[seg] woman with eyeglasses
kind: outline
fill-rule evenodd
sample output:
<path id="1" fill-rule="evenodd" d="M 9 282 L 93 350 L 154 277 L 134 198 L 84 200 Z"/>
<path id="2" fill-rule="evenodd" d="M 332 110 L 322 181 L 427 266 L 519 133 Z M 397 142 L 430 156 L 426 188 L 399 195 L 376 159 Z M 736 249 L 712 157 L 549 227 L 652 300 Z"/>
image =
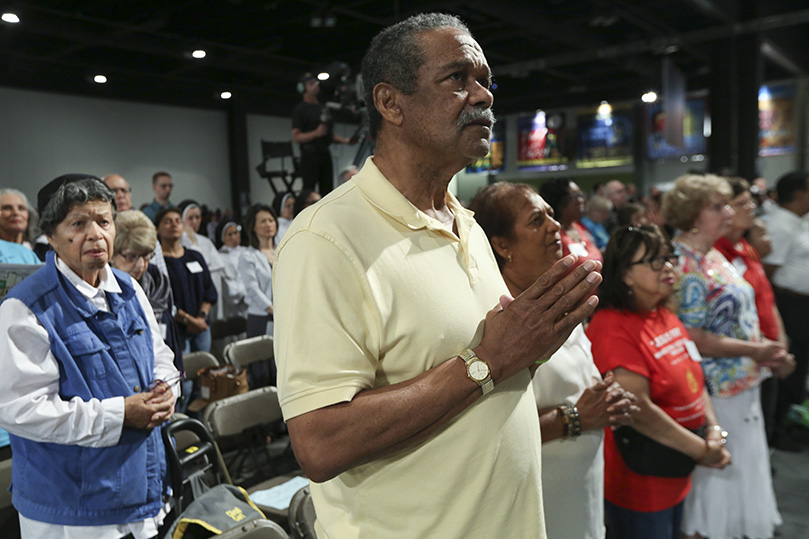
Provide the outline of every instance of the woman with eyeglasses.
<path id="1" fill-rule="evenodd" d="M 159 325 L 163 339 L 175 354 L 175 366 L 182 371 L 182 346 L 177 327 L 172 315 L 173 298 L 169 278 L 150 262 L 153 256 L 157 240 L 157 235 L 154 225 L 145 214 L 135 209 L 117 213 L 115 223 L 117 232 L 114 243 L 114 252 L 111 265 L 116 268 L 127 273 L 139 283 L 145 292 Z"/>
<path id="2" fill-rule="evenodd" d="M 744 537 L 759 538 L 772 537 L 775 526 L 781 523 L 772 486 L 769 458 L 758 386 L 770 373 L 768 368 L 781 369 L 790 361 L 785 346 L 761 335 L 753 288 L 713 245 L 733 230 L 734 210 L 729 204 L 735 195 L 727 181 L 714 175 L 686 175 L 677 179 L 674 188 L 663 197 L 662 213 L 667 222 L 681 231 L 674 241 L 675 248 L 682 254 L 677 269 L 677 313 L 701 355 L 707 388 L 712 396 L 718 422 L 730 433 L 728 448 L 734 455 L 734 465 L 724 470 L 698 468 L 693 475 L 694 486 L 685 504 L 682 532 L 689 537 Z"/>
<path id="3" fill-rule="evenodd" d="M 678 539 L 684 499 L 691 488 L 690 473 L 696 463 L 704 467 L 724 468 L 731 460 L 724 447 L 721 429 L 710 428 L 717 424 L 704 383 L 699 358 L 685 328 L 666 304 L 674 292 L 676 257 L 669 242 L 655 225 L 622 228 L 614 232 L 606 248 L 597 310 L 586 332 L 591 342 L 595 364 L 602 373 L 613 372 L 615 378 L 626 390 L 635 394 L 640 411 L 634 415 L 634 426 L 605 431 L 605 512 L 609 536 L 624 539 Z M 708 426 L 708 436 L 704 439 L 698 432 Z"/>
<path id="4" fill-rule="evenodd" d="M 561 226 L 562 257 L 572 253 L 578 257 L 578 264 L 582 264 L 587 260 L 602 261 L 603 257 L 594 240 L 587 229 L 580 221 L 584 214 L 585 204 L 585 196 L 577 184 L 568 178 L 557 178 L 546 181 L 540 188 L 540 195 L 552 208 L 555 216 Z"/>

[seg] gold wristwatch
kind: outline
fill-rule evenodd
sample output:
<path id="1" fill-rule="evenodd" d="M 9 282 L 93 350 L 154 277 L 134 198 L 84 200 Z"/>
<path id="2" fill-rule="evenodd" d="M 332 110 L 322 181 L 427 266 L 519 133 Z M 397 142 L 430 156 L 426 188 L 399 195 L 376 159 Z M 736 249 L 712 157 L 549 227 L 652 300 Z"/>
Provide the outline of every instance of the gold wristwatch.
<path id="1" fill-rule="evenodd" d="M 483 396 L 495 389 L 488 364 L 477 356 L 475 352 L 471 349 L 466 349 L 459 356 L 465 363 L 467 370 L 467 376 L 482 387 Z"/>

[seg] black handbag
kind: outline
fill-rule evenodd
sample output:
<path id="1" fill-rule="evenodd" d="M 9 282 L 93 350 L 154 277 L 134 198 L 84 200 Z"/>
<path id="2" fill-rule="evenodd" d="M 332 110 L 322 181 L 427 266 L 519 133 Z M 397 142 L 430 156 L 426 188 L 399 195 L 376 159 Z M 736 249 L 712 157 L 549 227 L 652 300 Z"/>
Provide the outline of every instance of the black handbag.
<path id="1" fill-rule="evenodd" d="M 696 461 L 684 453 L 661 444 L 628 426 L 621 426 L 613 432 L 616 445 L 621 456 L 629 469 L 637 474 L 664 477 L 687 477 L 695 469 Z M 705 426 L 698 429 L 688 429 L 705 439 Z"/>

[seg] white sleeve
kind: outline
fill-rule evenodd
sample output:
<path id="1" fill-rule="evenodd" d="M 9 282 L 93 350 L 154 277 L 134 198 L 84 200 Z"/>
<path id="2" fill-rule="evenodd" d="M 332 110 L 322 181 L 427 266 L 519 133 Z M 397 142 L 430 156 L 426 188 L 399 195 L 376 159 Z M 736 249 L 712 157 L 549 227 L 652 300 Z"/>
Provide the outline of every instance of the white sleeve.
<path id="1" fill-rule="evenodd" d="M 772 240 L 772 251 L 761 261 L 765 264 L 775 266 L 782 266 L 788 260 L 792 247 L 794 234 L 800 231 L 791 230 L 789 226 L 785 226 L 782 222 L 769 219 L 764 222 L 767 227 L 767 231 Z"/>
<path id="2" fill-rule="evenodd" d="M 256 267 L 257 263 L 255 253 L 249 250 L 244 250 L 239 257 L 239 272 L 245 284 L 246 293 L 245 300 L 248 305 L 261 312 L 265 312 L 269 308 L 273 306 L 272 298 L 267 295 L 260 285 L 258 275 L 259 269 Z M 265 255 L 258 253 L 262 256 Z"/>
<path id="3" fill-rule="evenodd" d="M 0 327 L 7 337 L 0 340 L 0 361 L 3 367 L 0 379 L 0 426 L 13 434 L 35 441 L 94 447 L 109 447 L 117 444 L 122 430 L 124 417 L 124 397 L 117 397 L 84 401 L 77 396 L 65 402 L 59 395 L 60 379 L 58 362 L 51 352 L 48 333 L 28 308 L 16 298 L 7 298 L 0 306 Z"/>
<path id="4" fill-rule="evenodd" d="M 161 331 L 148 298 L 138 282 L 131 278 L 131 283 L 136 293 L 137 298 L 146 315 L 151 331 L 153 348 L 155 356 L 154 361 L 154 380 L 173 380 L 174 382 L 170 384 L 174 394 L 178 399 L 180 396 L 180 381 L 178 377 L 178 372 L 174 364 L 174 353 L 163 340 L 161 336 Z"/>

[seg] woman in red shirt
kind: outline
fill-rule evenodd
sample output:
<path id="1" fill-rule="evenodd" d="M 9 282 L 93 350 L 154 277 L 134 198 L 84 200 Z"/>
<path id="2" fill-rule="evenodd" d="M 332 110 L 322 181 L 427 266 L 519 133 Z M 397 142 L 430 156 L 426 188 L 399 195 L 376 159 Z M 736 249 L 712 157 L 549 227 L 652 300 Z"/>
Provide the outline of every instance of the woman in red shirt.
<path id="1" fill-rule="evenodd" d="M 602 374 L 611 371 L 622 386 L 636 395 L 641 412 L 634 414 L 634 429 L 646 438 L 686 455 L 701 465 L 722 468 L 730 462 L 730 456 L 724 447 L 725 432 L 717 424 L 704 383 L 699 353 L 677 317 L 664 304 L 674 291 L 675 278 L 673 269 L 677 259 L 668 241 L 655 225 L 622 228 L 614 233 L 606 249 L 599 296 L 599 309 L 594 316 L 587 331 L 596 365 Z M 683 501 L 690 488 L 689 472 L 668 478 L 668 470 L 651 475 L 633 472 L 616 445 L 616 439 L 625 439 L 621 433 L 607 430 L 605 442 L 605 489 L 607 526 L 611 536 L 626 539 L 674 539 L 679 537 Z M 693 431 L 707 426 L 707 438 L 703 439 Z"/>
<path id="2" fill-rule="evenodd" d="M 578 257 L 577 264 L 581 264 L 588 260 L 602 261 L 602 255 L 590 233 L 580 221 L 584 212 L 585 198 L 579 186 L 568 178 L 555 178 L 547 181 L 541 186 L 540 191 L 541 196 L 551 207 L 562 228 L 561 230 L 562 256 L 566 256 L 571 253 Z"/>

